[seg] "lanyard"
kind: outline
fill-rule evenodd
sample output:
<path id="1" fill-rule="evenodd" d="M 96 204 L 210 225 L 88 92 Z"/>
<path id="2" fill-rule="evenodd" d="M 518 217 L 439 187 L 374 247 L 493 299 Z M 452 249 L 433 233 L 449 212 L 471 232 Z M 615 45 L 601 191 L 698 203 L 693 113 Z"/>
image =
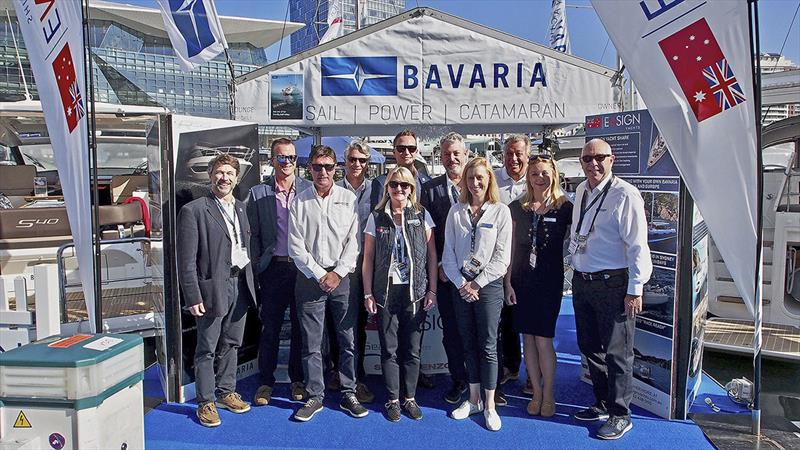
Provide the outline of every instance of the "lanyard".
<path id="1" fill-rule="evenodd" d="M 581 233 L 582 225 L 586 212 L 599 201 L 592 220 L 589 230 L 586 235 L 588 235 L 592 230 L 599 211 L 607 195 L 614 180 L 614 174 L 611 178 L 600 194 L 584 208 L 587 199 L 588 193 L 585 189 L 581 201 L 581 206 L 579 220 L 576 228 L 576 232 L 579 236 Z"/>
<path id="2" fill-rule="evenodd" d="M 477 214 L 473 218 L 471 211 L 467 205 L 467 210 L 470 215 L 471 229 L 471 254 L 474 255 L 475 249 L 475 243 L 477 227 L 478 224 L 485 212 L 487 207 L 487 203 L 484 203 L 481 207 Z"/>
<path id="3" fill-rule="evenodd" d="M 225 220 L 232 226 L 233 232 L 234 241 L 237 246 L 239 245 L 239 233 L 236 228 L 236 222 L 232 216 L 227 213 L 222 204 L 218 199 L 217 201 L 217 205 Z M 235 203 L 234 205 L 234 213 L 235 211 Z"/>
<path id="4" fill-rule="evenodd" d="M 540 215 L 533 210 L 531 220 L 531 228 L 530 228 L 532 243 L 531 247 L 534 248 L 536 247 L 538 231 L 538 228 L 540 220 L 544 215 Z"/>
<path id="5" fill-rule="evenodd" d="M 395 241 L 394 245 L 395 259 L 401 263 L 405 261 L 406 257 L 404 249 L 404 242 L 403 235 L 404 231 L 402 225 L 398 226 L 400 227 L 395 226 Z"/>
<path id="6" fill-rule="evenodd" d="M 454 205 L 458 203 L 458 192 L 455 186 L 453 185 L 449 185 L 450 189 L 450 195 L 452 199 L 452 205 Z"/>

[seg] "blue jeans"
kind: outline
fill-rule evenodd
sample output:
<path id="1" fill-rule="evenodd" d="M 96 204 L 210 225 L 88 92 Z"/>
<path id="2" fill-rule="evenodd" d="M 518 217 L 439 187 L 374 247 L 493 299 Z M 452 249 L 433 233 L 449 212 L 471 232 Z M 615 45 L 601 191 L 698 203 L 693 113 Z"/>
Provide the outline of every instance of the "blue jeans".
<path id="1" fill-rule="evenodd" d="M 497 349 L 498 329 L 504 298 L 502 278 L 491 282 L 479 290 L 479 299 L 474 302 L 467 302 L 460 297 L 457 290 L 454 291 L 453 304 L 457 318 L 459 334 L 463 344 L 464 357 L 467 373 L 467 381 L 471 384 L 480 383 L 482 388 L 488 390 L 496 390 L 498 378 L 498 360 Z"/>

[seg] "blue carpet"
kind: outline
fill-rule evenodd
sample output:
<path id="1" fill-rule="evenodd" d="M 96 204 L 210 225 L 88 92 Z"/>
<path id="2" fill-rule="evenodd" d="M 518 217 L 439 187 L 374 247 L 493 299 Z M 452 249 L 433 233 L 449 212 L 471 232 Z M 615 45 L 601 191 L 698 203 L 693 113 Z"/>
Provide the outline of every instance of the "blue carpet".
<path id="1" fill-rule="evenodd" d="M 607 442 L 592 438 L 599 424 L 579 424 L 570 415 L 593 401 L 590 385 L 580 381 L 580 358 L 575 339 L 574 321 L 571 298 L 565 297 L 559 319 L 555 343 L 559 361 L 556 386 L 557 414 L 552 419 L 532 418 L 524 410 L 529 399 L 520 394 L 525 378 L 507 384 L 504 389 L 509 399 L 509 406 L 498 408 L 503 422 L 502 430 L 495 433 L 486 431 L 482 414 L 460 422 L 449 418 L 448 413 L 453 407 L 441 399 L 449 384 L 449 378 L 442 375 L 435 377 L 436 387 L 430 390 L 420 388 L 416 395 L 424 414 L 422 421 L 414 421 L 405 417 L 398 423 L 390 423 L 383 416 L 384 391 L 380 377 L 370 376 L 366 382 L 377 396 L 376 402 L 367 406 L 371 413 L 364 419 L 353 419 L 338 409 L 338 393 L 329 394 L 324 402 L 326 408 L 305 424 L 291 421 L 292 412 L 301 404 L 287 400 L 289 393 L 288 384 L 277 384 L 270 406 L 254 408 L 248 413 L 240 415 L 220 410 L 222 425 L 214 429 L 204 428 L 196 422 L 194 404 L 162 404 L 145 416 L 145 436 L 147 449 L 238 448 L 471 448 L 487 446 L 493 448 L 624 448 L 650 449 L 673 448 L 678 444 L 684 449 L 713 448 L 699 428 L 692 421 L 666 421 L 639 408 L 633 407 L 634 427 L 621 441 Z M 251 399 L 258 386 L 258 378 L 253 376 L 239 382 L 239 390 L 245 399 Z"/>

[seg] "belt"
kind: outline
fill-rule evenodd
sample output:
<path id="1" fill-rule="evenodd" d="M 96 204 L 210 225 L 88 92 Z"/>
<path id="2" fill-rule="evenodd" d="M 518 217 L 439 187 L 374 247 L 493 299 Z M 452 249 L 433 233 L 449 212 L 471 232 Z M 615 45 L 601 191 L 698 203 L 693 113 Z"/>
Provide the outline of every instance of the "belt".
<path id="1" fill-rule="evenodd" d="M 619 269 L 612 269 L 589 273 L 587 272 L 574 271 L 574 274 L 581 277 L 583 280 L 590 281 L 605 280 L 609 279 L 614 276 L 627 275 L 629 269 L 625 268 Z"/>
<path id="2" fill-rule="evenodd" d="M 281 256 L 273 255 L 271 259 L 271 261 L 280 262 L 292 262 L 292 261 L 291 257 L 287 256 Z"/>
<path id="3" fill-rule="evenodd" d="M 233 278 L 237 277 L 243 273 L 244 271 L 244 269 L 237 267 L 232 267 L 230 271 L 230 277 Z"/>

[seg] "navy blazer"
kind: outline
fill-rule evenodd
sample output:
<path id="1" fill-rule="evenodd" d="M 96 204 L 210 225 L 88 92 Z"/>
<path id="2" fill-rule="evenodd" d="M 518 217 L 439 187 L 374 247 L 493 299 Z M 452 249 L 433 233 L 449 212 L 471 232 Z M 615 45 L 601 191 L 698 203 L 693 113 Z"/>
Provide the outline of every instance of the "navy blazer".
<path id="1" fill-rule="evenodd" d="M 252 232 L 250 252 L 256 277 L 264 272 L 271 262 L 277 240 L 277 212 L 274 176 L 270 176 L 262 183 L 251 188 L 247 204 L 247 214 Z M 312 182 L 300 177 L 295 177 L 295 196 L 312 186 Z"/>
<path id="2" fill-rule="evenodd" d="M 208 317 L 223 317 L 228 311 L 227 284 L 231 274 L 231 253 L 233 242 L 219 207 L 212 193 L 208 195 L 194 200 L 182 207 L 178 214 L 177 247 L 179 283 L 182 291 L 185 307 L 202 303 Z M 250 234 L 250 227 L 246 216 L 244 203 L 236 199 L 235 208 L 246 250 L 249 246 Z M 241 299 L 243 295 L 249 296 L 251 305 L 255 305 L 255 291 L 251 263 L 245 268 L 248 291 L 238 293 Z"/>
<path id="3" fill-rule="evenodd" d="M 451 207 L 450 197 L 448 191 L 447 175 L 443 174 L 430 180 L 423 185 L 419 201 L 422 205 L 429 213 L 436 227 L 434 229 L 434 237 L 438 260 L 441 261 L 443 251 L 445 236 L 445 227 L 448 214 Z"/>

